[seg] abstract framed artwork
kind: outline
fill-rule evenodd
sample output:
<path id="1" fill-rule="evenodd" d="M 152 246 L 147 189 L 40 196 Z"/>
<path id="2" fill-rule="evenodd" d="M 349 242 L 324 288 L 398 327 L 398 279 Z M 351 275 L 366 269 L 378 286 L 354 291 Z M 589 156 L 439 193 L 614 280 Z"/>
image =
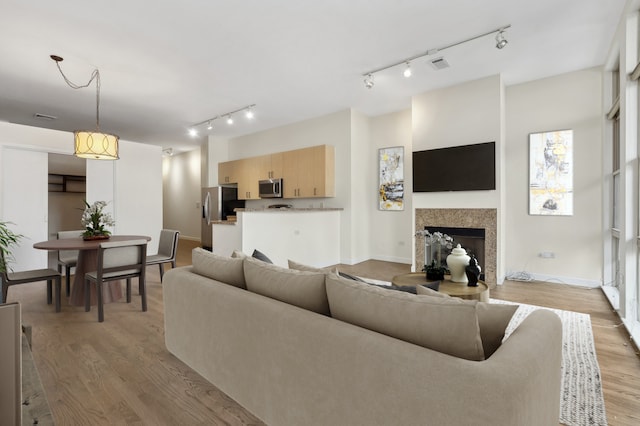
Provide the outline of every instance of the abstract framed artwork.
<path id="1" fill-rule="evenodd" d="M 396 147 L 383 148 L 379 149 L 378 161 L 379 165 L 379 176 L 378 199 L 379 210 L 388 211 L 399 211 L 404 210 L 404 171 L 403 167 L 404 163 L 404 149 L 401 145 Z"/>
<path id="2" fill-rule="evenodd" d="M 529 215 L 545 215 L 568 216 L 573 215 L 573 130 L 559 130 L 529 134 Z"/>

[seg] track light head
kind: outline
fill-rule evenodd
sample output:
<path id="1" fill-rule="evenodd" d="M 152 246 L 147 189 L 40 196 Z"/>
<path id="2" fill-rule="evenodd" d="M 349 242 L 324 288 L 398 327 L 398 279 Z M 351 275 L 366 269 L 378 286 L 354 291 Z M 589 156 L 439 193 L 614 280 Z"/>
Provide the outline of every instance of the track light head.
<path id="1" fill-rule="evenodd" d="M 207 130 L 212 130 L 213 126 L 212 127 L 212 123 L 213 122 L 209 121 L 207 126 Z"/>
<path id="2" fill-rule="evenodd" d="M 227 123 L 228 125 L 232 125 L 234 121 L 233 120 L 232 116 L 230 115 L 228 115 L 227 119 Z"/>
<path id="3" fill-rule="evenodd" d="M 505 30 L 503 29 L 497 33 L 495 40 L 496 38 L 496 48 L 499 49 L 503 49 L 508 43 L 508 42 L 505 37 Z"/>
<path id="4" fill-rule="evenodd" d="M 254 118 L 254 114 L 251 108 L 248 108 L 245 113 L 246 118 L 248 119 L 252 119 Z"/>
<path id="5" fill-rule="evenodd" d="M 366 88 L 370 89 L 373 88 L 374 84 L 375 84 L 374 79 L 372 74 L 367 74 L 364 79 L 364 83 Z"/>
<path id="6" fill-rule="evenodd" d="M 412 73 L 411 67 L 409 62 L 406 62 L 406 67 L 403 73 L 404 77 L 408 78 L 411 77 Z"/>
<path id="7" fill-rule="evenodd" d="M 194 128 L 190 128 L 189 130 L 189 134 L 191 137 L 195 137 L 198 136 L 198 131 Z"/>

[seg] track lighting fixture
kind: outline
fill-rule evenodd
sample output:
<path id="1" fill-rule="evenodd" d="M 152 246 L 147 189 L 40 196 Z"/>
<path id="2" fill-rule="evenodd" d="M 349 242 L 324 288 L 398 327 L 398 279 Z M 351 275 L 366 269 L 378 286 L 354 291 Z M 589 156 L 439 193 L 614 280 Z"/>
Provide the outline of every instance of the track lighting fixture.
<path id="1" fill-rule="evenodd" d="M 508 43 L 508 42 L 505 37 L 505 31 L 506 30 L 502 29 L 497 34 L 495 38 L 496 40 L 496 48 L 499 49 L 503 49 Z"/>
<path id="2" fill-rule="evenodd" d="M 368 74 L 366 74 L 364 80 L 365 87 L 369 89 L 373 88 L 374 84 L 374 79 L 372 74 L 370 73 Z"/>
<path id="3" fill-rule="evenodd" d="M 410 63 L 415 60 L 427 56 L 434 55 L 442 51 L 492 34 L 496 34 L 496 43 L 495 47 L 502 50 L 508 43 L 505 36 L 505 31 L 512 26 L 510 24 L 491 31 L 460 41 L 441 47 L 429 49 L 425 52 L 402 60 L 386 66 L 372 70 L 362 74 L 364 84 L 366 88 L 371 89 L 374 85 L 374 75 L 379 72 L 404 64 L 406 65 L 403 75 L 409 78 L 412 74 Z"/>
<path id="4" fill-rule="evenodd" d="M 198 136 L 197 127 L 202 125 L 207 124 L 207 130 L 213 130 L 213 122 L 218 119 L 226 118 L 227 124 L 231 125 L 234 121 L 232 115 L 244 111 L 247 119 L 251 119 L 254 118 L 254 114 L 253 109 L 257 104 L 252 104 L 241 108 L 231 111 L 223 113 L 211 118 L 199 122 L 192 125 L 189 130 L 189 134 L 193 137 Z"/>
<path id="5" fill-rule="evenodd" d="M 411 77 L 412 73 L 411 67 L 409 62 L 406 62 L 406 67 L 403 73 L 404 77 L 408 78 Z"/>

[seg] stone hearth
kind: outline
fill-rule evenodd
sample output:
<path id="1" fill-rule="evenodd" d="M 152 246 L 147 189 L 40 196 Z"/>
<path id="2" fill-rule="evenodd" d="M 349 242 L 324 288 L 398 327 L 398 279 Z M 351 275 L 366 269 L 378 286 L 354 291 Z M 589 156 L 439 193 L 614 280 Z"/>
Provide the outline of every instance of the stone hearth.
<path id="1" fill-rule="evenodd" d="M 415 231 L 422 230 L 426 227 L 449 227 L 472 228 L 481 228 L 485 230 L 485 265 L 484 270 L 486 283 L 492 286 L 497 285 L 497 209 L 425 209 L 419 208 L 415 210 Z M 416 256 L 415 261 L 416 271 L 421 271 L 424 266 L 424 241 L 421 237 L 417 237 L 415 250 Z"/>

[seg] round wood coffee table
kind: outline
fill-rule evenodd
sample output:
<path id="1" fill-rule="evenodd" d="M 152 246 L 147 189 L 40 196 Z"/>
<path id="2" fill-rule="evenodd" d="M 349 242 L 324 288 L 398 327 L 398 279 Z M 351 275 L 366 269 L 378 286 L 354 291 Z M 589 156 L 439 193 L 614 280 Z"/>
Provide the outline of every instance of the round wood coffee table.
<path id="1" fill-rule="evenodd" d="M 470 300 L 477 300 L 485 302 L 489 302 L 489 288 L 487 284 L 481 281 L 478 281 L 478 287 L 470 287 L 465 283 L 457 283 L 445 278 L 446 279 L 440 281 L 439 292 L 452 296 Z M 426 284 L 427 282 L 424 272 L 414 272 L 405 274 L 397 275 L 392 278 L 392 284 L 398 286 L 412 286 Z"/>

